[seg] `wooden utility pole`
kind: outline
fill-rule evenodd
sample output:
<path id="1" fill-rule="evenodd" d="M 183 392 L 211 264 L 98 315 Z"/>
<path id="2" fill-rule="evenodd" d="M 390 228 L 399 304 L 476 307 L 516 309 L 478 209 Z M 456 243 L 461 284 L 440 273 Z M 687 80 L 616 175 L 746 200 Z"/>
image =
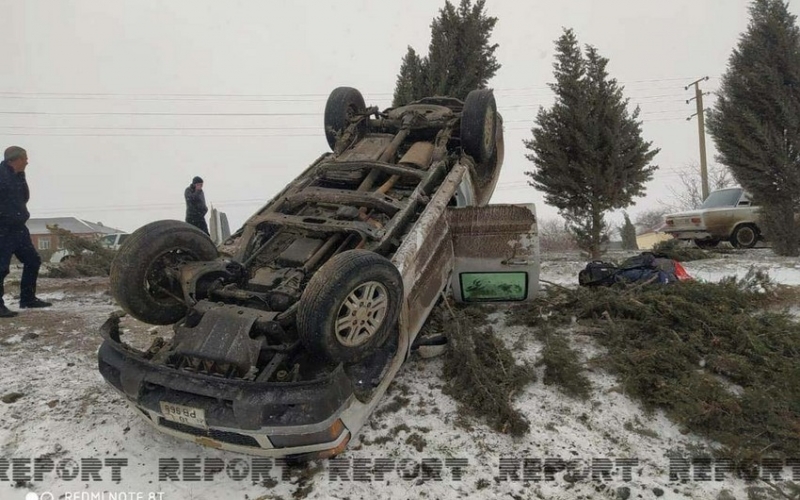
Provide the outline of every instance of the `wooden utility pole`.
<path id="1" fill-rule="evenodd" d="M 709 196 L 709 190 L 707 166 L 705 139 L 704 114 L 703 101 L 703 93 L 700 87 L 700 82 L 707 81 L 710 77 L 706 76 L 686 86 L 684 90 L 688 90 L 693 85 L 695 88 L 695 97 L 687 100 L 687 105 L 692 99 L 696 100 L 697 109 L 696 114 L 698 118 L 698 129 L 699 137 L 700 159 L 701 175 L 702 197 L 704 201 Z M 695 114 L 686 119 L 690 120 Z"/>

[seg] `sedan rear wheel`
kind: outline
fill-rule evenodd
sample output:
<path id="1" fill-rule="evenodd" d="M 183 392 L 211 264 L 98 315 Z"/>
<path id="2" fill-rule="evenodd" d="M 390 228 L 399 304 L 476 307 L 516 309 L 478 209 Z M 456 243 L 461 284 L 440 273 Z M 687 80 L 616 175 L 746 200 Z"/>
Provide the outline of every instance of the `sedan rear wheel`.
<path id="1" fill-rule="evenodd" d="M 731 244 L 737 248 L 750 248 L 754 247 L 758 240 L 758 230 L 752 225 L 746 224 L 737 227 L 731 237 Z"/>

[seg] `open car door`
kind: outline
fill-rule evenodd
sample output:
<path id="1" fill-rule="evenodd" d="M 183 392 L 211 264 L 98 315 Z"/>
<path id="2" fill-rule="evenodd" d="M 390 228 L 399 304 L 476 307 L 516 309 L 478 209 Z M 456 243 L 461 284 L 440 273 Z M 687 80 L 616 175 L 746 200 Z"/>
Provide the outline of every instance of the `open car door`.
<path id="1" fill-rule="evenodd" d="M 480 207 L 448 208 L 447 218 L 453 244 L 454 265 L 450 284 L 454 298 L 460 302 L 507 302 L 532 300 L 539 290 L 539 242 L 537 221 L 534 204 L 518 205 L 497 204 Z"/>

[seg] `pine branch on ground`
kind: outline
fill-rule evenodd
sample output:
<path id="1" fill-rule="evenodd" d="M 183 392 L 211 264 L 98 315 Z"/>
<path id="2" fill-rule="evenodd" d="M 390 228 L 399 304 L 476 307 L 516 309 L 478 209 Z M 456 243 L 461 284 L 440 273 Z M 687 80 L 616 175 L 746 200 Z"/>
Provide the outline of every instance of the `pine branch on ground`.
<path id="1" fill-rule="evenodd" d="M 512 353 L 496 335 L 493 329 L 486 325 L 486 313 L 476 306 L 451 308 L 452 318 L 444 324 L 449 343 L 444 368 L 445 387 L 443 391 L 458 401 L 462 410 L 471 415 L 484 420 L 496 431 L 517 436 L 527 433 L 530 426 L 529 421 L 512 405 L 513 397 L 537 379 L 534 370 L 527 365 L 517 363 Z"/>
<path id="2" fill-rule="evenodd" d="M 796 288 L 774 285 L 765 274 L 752 271 L 742 279 L 728 278 L 716 284 L 689 282 L 666 286 L 584 289 L 553 288 L 535 304 L 512 309 L 510 321 L 530 325 L 533 329 L 566 327 L 577 317 L 577 327 L 596 333 L 595 338 L 608 351 L 592 363 L 604 367 L 619 377 L 626 393 L 642 402 L 648 410 L 663 409 L 668 417 L 692 431 L 717 441 L 723 446 L 721 454 L 746 461 L 766 456 L 793 456 L 800 453 L 800 366 L 796 360 L 800 350 L 800 323 L 783 309 L 795 303 L 798 295 Z"/>

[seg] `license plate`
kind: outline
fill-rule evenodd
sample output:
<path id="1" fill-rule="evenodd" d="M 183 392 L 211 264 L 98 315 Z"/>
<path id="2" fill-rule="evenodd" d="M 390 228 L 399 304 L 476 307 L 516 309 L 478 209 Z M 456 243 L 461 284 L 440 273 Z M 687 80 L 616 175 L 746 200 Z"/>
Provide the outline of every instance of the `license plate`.
<path id="1" fill-rule="evenodd" d="M 167 402 L 161 401 L 160 406 L 163 417 L 168 420 L 196 427 L 207 428 L 204 410 L 202 409 L 175 404 Z"/>

